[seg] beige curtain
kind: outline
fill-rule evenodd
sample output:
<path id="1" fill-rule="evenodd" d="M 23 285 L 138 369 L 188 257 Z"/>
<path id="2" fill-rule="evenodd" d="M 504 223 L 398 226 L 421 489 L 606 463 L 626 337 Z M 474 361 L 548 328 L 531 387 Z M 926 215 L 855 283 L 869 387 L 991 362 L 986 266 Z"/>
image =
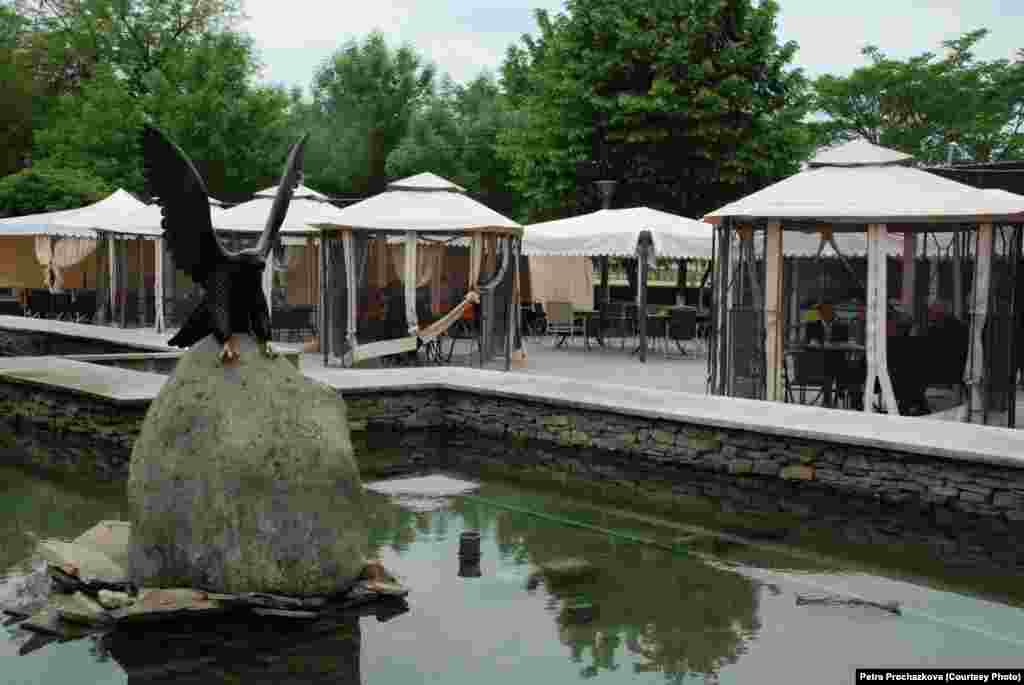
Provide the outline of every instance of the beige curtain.
<path id="1" fill-rule="evenodd" d="M 468 291 L 463 300 L 443 317 L 420 331 L 419 338 L 428 340 L 435 338 L 443 333 L 462 317 L 464 311 L 470 302 L 477 305 L 480 301 L 479 290 L 479 281 L 483 259 L 484 245 L 484 235 L 480 232 L 472 233 L 472 239 L 470 251 L 470 266 L 468 282 Z"/>
<path id="2" fill-rule="evenodd" d="M 534 256 L 529 258 L 529 270 L 532 301 L 545 303 L 553 301 L 572 303 L 576 309 L 594 309 L 593 292 L 593 271 L 590 257 L 578 256 L 554 256 L 546 257 Z"/>
<path id="3" fill-rule="evenodd" d="M 63 271 L 79 264 L 91 255 L 96 249 L 97 240 L 93 239 L 67 238 L 40 235 L 35 238 L 35 252 L 37 260 L 43 268 L 44 276 L 44 282 L 50 291 L 56 293 L 61 292 L 63 287 Z"/>

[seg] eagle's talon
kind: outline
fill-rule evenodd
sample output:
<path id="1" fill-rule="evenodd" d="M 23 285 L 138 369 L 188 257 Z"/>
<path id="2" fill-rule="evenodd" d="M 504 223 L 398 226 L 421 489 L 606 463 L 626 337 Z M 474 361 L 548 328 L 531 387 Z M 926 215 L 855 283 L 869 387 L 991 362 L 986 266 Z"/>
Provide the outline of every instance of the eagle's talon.
<path id="1" fill-rule="evenodd" d="M 237 340 L 234 336 L 230 336 L 223 344 L 219 357 L 220 361 L 225 364 L 229 364 L 238 361 L 240 357 L 240 352 Z"/>

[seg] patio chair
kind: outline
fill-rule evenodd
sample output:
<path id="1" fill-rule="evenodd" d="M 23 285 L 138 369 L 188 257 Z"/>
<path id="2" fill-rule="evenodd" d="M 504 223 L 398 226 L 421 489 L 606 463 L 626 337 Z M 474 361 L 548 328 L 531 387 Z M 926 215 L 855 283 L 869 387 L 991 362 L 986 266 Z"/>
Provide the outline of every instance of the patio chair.
<path id="1" fill-rule="evenodd" d="M 826 349 L 800 349 L 787 351 L 783 367 L 784 401 L 791 404 L 799 398 L 801 404 L 818 404 L 828 407 L 828 399 L 833 383 L 833 377 L 828 367 Z M 808 393 L 814 394 L 808 403 Z"/>
<path id="2" fill-rule="evenodd" d="M 472 342 L 471 353 L 475 348 L 476 354 L 480 352 L 481 347 L 479 313 L 479 305 L 469 303 L 463 312 L 463 316 L 450 326 L 446 334 L 450 341 L 450 345 L 445 362 L 450 364 L 457 341 L 462 340 Z"/>
<path id="3" fill-rule="evenodd" d="M 35 318 L 49 318 L 52 314 L 52 297 L 50 291 L 43 289 L 31 289 L 28 295 L 28 301 L 26 309 L 26 315 Z"/>
<path id="4" fill-rule="evenodd" d="M 560 336 L 557 345 L 561 345 L 567 339 L 574 341 L 577 331 L 583 333 L 583 326 L 577 325 L 571 302 L 556 302 L 552 301 L 547 303 L 547 333 L 553 337 Z"/>
<path id="5" fill-rule="evenodd" d="M 602 333 L 605 338 L 620 337 L 620 349 L 624 347 L 626 339 L 636 337 L 636 325 L 635 316 L 623 302 L 609 302 L 605 305 L 604 324 L 604 329 Z"/>
<path id="6" fill-rule="evenodd" d="M 71 308 L 73 320 L 79 323 L 88 323 L 92 321 L 95 316 L 97 307 L 97 294 L 95 290 L 81 290 L 76 292 L 73 299 Z"/>
<path id="7" fill-rule="evenodd" d="M 24 314 L 24 307 L 16 300 L 0 300 L 0 315 L 15 315 L 20 316 Z"/>
<path id="8" fill-rule="evenodd" d="M 676 345 L 681 355 L 688 356 L 683 343 L 697 339 L 697 313 L 695 308 L 689 307 L 676 307 L 671 310 L 671 316 L 668 329 L 668 336 Z"/>

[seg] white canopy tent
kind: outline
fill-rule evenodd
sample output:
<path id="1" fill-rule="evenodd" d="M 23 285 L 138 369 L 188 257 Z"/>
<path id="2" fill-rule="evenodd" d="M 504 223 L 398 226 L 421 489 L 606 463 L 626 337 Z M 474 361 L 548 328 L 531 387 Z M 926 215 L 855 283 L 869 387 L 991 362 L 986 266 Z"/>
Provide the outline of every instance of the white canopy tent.
<path id="1" fill-rule="evenodd" d="M 571 300 L 576 307 L 593 308 L 593 289 L 564 282 L 568 279 L 579 279 L 584 270 L 590 274 L 590 257 L 632 257 L 637 256 L 641 234 L 648 234 L 653 242 L 653 253 L 648 256 L 652 261 L 655 256 L 678 258 L 711 258 L 713 250 L 713 229 L 707 223 L 646 207 L 604 209 L 563 219 L 537 223 L 527 226 L 523 242 L 523 253 L 530 258 L 531 274 L 535 300 L 544 301 L 546 295 L 573 294 L 587 289 L 586 303 Z M 637 301 L 646 303 L 646 270 L 638 260 Z M 607 267 L 602 260 L 602 291 L 607 293 Z M 642 334 L 640 359 L 646 361 L 646 339 Z M 557 282 L 546 282 L 545 277 L 553 277 Z"/>
<path id="2" fill-rule="evenodd" d="M 692 257 L 710 258 L 712 253 L 712 230 L 707 223 L 645 207 L 622 209 L 606 209 L 563 219 L 528 225 L 523 241 L 523 253 L 528 256 L 635 256 L 640 231 L 650 231 L 654 242 L 654 249 L 658 256 L 679 258 Z"/>
<path id="3" fill-rule="evenodd" d="M 749 250 L 754 227 L 766 230 L 764 308 L 764 384 L 767 400 L 781 400 L 781 378 L 783 362 L 781 265 L 784 250 L 783 229 L 805 230 L 820 230 L 866 234 L 868 250 L 867 334 L 866 340 L 868 372 L 864 390 L 864 411 L 872 411 L 875 379 L 881 384 L 883 405 L 892 413 L 896 405 L 886 359 L 886 314 L 887 292 L 885 261 L 889 230 L 904 232 L 905 254 L 913 258 L 915 233 L 936 231 L 939 225 L 950 231 L 956 224 L 976 224 L 978 241 L 971 322 L 971 359 L 981 359 L 993 239 L 993 223 L 1019 223 L 1024 220 L 1024 197 L 982 191 L 909 166 L 910 156 L 856 140 L 818 154 L 810 163 L 808 169 L 708 214 L 704 219 L 719 226 L 719 264 L 723 265 L 716 283 L 719 310 L 717 335 L 718 343 L 712 371 L 716 378 L 716 392 L 730 393 L 730 349 L 723 328 L 727 313 L 731 311 L 735 289 L 729 287 L 730 246 L 738 237 L 740 253 Z M 982 380 L 980 364 L 973 367 L 967 380 L 972 389 L 972 406 L 979 401 Z"/>
<path id="4" fill-rule="evenodd" d="M 327 338 L 321 342 L 326 365 L 336 358 L 348 363 L 368 358 L 413 351 L 420 344 L 433 341 L 462 317 L 467 306 L 481 302 L 481 292 L 488 292 L 510 268 L 518 284 L 517 240 L 523 234 L 520 225 L 468 196 L 464 188 L 431 173 L 423 173 L 388 184 L 387 191 L 333 212 L 322 206 L 320 215 L 307 218 L 309 225 L 322 230 L 321 273 L 325 275 L 321 296 L 321 312 L 336 312 L 323 320 L 322 330 Z M 399 246 L 401 265 L 396 274 L 401 283 L 407 336 L 363 344 L 358 339 L 359 299 L 368 271 L 380 271 L 367 265 L 377 253 L 377 265 L 387 271 L 388 239 L 402 238 Z M 417 288 L 432 280 L 431 290 L 439 290 L 438 279 L 445 275 L 441 262 L 452 242 L 470 237 L 467 294 L 439 319 L 422 328 L 416 304 Z M 479 283 L 485 252 L 494 258 L 502 241 L 505 260 L 493 283 Z M 511 351 L 513 326 L 510 318 L 508 328 L 507 364 Z M 368 240 L 374 244 L 360 247 L 356 242 Z M 481 361 L 486 343 L 481 342 Z M 516 306 L 509 316 L 519 315 Z"/>
<path id="5" fill-rule="evenodd" d="M 279 234 L 281 244 L 285 246 L 305 246 L 309 248 L 317 241 L 319 231 L 310 225 L 313 220 L 326 221 L 337 221 L 340 210 L 331 204 L 326 196 L 302 184 L 295 189 Z M 257 235 L 262 232 L 271 211 L 278 187 L 274 186 L 257 192 L 251 200 L 215 214 L 213 219 L 215 229 L 222 234 L 232 234 Z M 273 287 L 273 270 L 269 268 L 264 271 L 263 286 L 269 309 L 273 311 L 271 292 Z"/>

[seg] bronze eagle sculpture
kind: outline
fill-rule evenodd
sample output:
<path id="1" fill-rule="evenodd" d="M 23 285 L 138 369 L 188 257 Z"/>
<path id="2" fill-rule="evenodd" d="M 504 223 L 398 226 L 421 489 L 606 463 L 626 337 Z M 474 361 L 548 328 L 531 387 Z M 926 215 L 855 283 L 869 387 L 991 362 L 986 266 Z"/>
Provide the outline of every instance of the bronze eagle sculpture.
<path id="1" fill-rule="evenodd" d="M 291 148 L 267 222 L 256 246 L 236 252 L 226 251 L 217 237 L 212 223 L 208 193 L 198 172 L 183 151 L 155 128 L 146 125 L 141 138 L 147 190 L 161 207 L 163 234 L 175 264 L 204 289 L 204 297 L 180 329 L 168 342 L 172 346 L 187 348 L 212 333 L 221 345 L 220 360 L 227 364 L 239 358 L 238 344 L 233 334 L 253 334 L 265 356 L 273 357 L 269 309 L 262 289 L 262 276 L 300 177 L 305 143 L 308 135 L 303 135 Z"/>

